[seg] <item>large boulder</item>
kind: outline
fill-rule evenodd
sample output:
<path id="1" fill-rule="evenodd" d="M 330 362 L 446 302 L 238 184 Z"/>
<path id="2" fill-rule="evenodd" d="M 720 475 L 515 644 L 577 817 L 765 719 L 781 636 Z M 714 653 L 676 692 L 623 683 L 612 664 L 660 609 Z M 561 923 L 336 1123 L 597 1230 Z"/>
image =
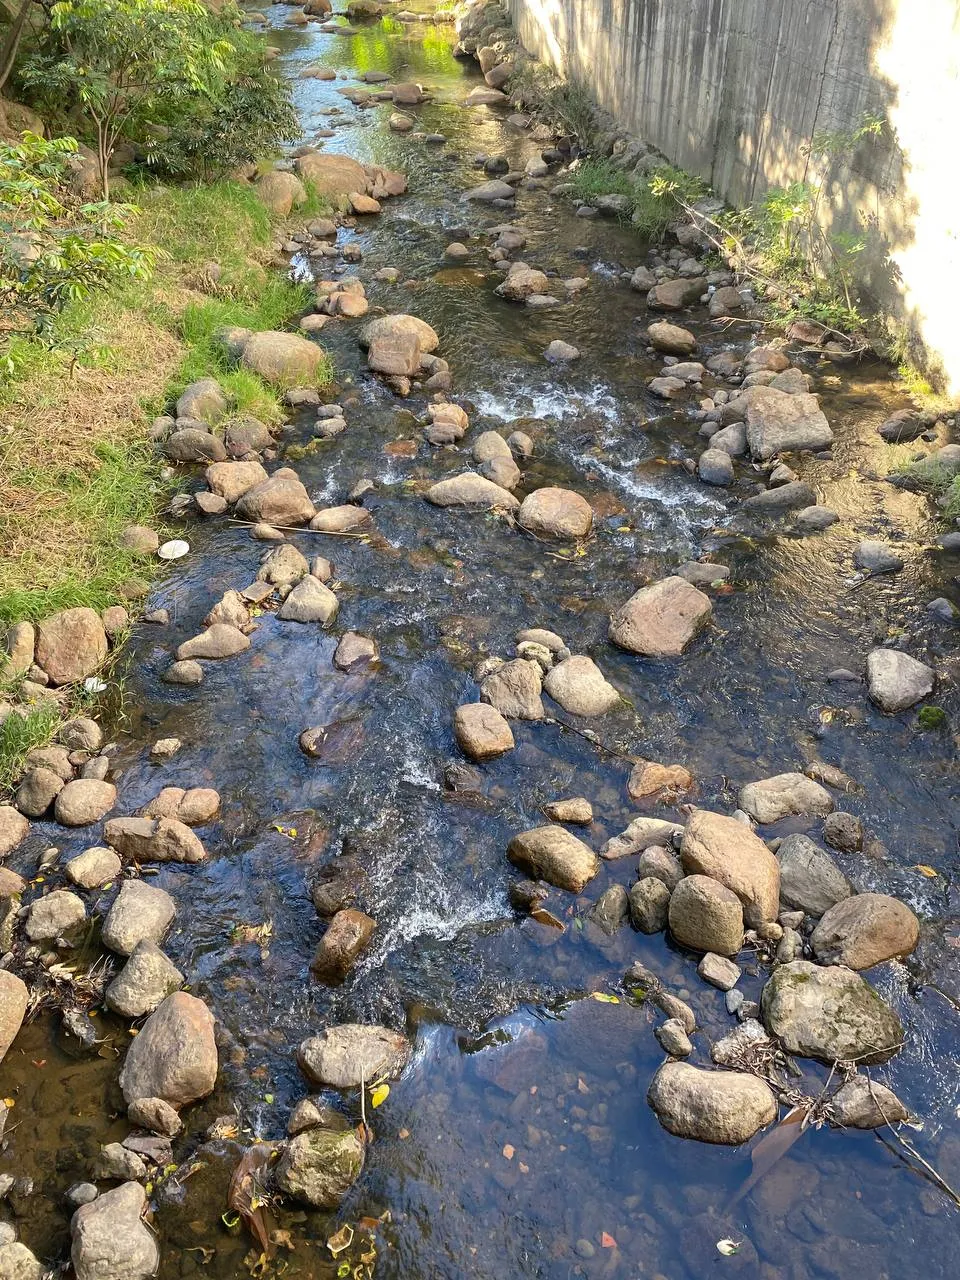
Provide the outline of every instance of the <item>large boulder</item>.
<path id="1" fill-rule="evenodd" d="M 289 468 L 280 468 L 266 480 L 256 484 L 242 495 L 237 503 L 236 514 L 246 520 L 283 526 L 288 525 L 299 526 L 307 523 L 315 515 L 316 510 L 296 472 Z"/>
<path id="2" fill-rule="evenodd" d="M 231 505 L 235 503 L 255 486 L 262 484 L 268 480 L 267 473 L 260 463 L 255 461 L 225 461 L 211 464 L 206 470 L 205 476 L 206 482 L 211 492 L 223 498 Z"/>
<path id="3" fill-rule="evenodd" d="M 178 1108 L 209 1095 L 215 1086 L 218 1066 L 218 1057 L 214 1034 L 214 1016 L 203 1001 L 179 990 L 168 996 L 151 1015 L 129 1047 L 118 1081 L 128 1104 L 139 1098 L 159 1098 Z"/>
<path id="4" fill-rule="evenodd" d="M 0 1063 L 13 1042 L 22 1025 L 29 998 L 28 988 L 20 978 L 6 970 L 0 970 Z"/>
<path id="5" fill-rule="evenodd" d="M 914 705 L 932 692 L 935 684 L 935 674 L 932 669 L 904 652 L 888 648 L 879 648 L 872 651 L 867 657 L 867 674 L 870 699 L 885 712 L 894 713 L 904 710 Z"/>
<path id="6" fill-rule="evenodd" d="M 300 177 L 314 188 L 317 195 L 331 197 L 348 197 L 353 192 L 366 193 L 368 186 L 368 176 L 362 164 L 344 155 L 311 151 L 297 159 L 296 166 Z"/>
<path id="7" fill-rule="evenodd" d="M 94 673 L 104 663 L 108 652 L 107 637 L 100 617 L 93 609 L 81 607 L 58 612 L 41 622 L 37 626 L 36 661 L 54 685 L 64 685 L 82 680 Z"/>
<path id="8" fill-rule="evenodd" d="M 454 735 L 462 751 L 473 760 L 481 761 L 494 758 L 513 748 L 515 743 L 512 731 L 506 719 L 494 706 L 481 702 L 462 705 L 456 709 L 454 717 Z"/>
<path id="9" fill-rule="evenodd" d="M 563 709 L 573 714 L 583 716 L 595 716 L 607 713 L 621 702 L 619 692 L 608 682 L 592 659 L 583 655 L 574 655 L 554 666 L 546 675 L 543 688 Z"/>
<path id="10" fill-rule="evenodd" d="M 777 859 L 780 865 L 780 897 L 782 905 L 791 910 L 802 910 L 805 914 L 818 918 L 839 902 L 850 896 L 852 890 L 849 882 L 831 856 L 806 835 L 795 833 L 784 838 L 777 851 Z"/>
<path id="11" fill-rule="evenodd" d="M 146 1192 L 138 1182 L 131 1181 L 103 1193 L 94 1200 L 78 1208 L 71 1221 L 72 1244 L 71 1259 L 76 1280 L 145 1280 L 156 1275 L 159 1265 L 159 1252 L 155 1236 L 142 1221 L 146 1206 Z"/>
<path id="12" fill-rule="evenodd" d="M 776 920 L 779 908 L 780 869 L 777 860 L 764 843 L 746 826 L 736 819 L 698 808 L 691 814 L 685 827 L 680 854 L 682 866 L 688 874 L 709 876 L 736 894 L 742 904 L 744 923 L 751 928 L 757 928 L 766 923 Z"/>
<path id="13" fill-rule="evenodd" d="M 244 345 L 241 360 L 243 365 L 273 385 L 288 387 L 306 384 L 316 380 L 319 367 L 324 359 L 324 352 L 316 343 L 295 334 L 277 331 L 254 332 Z"/>
<path id="14" fill-rule="evenodd" d="M 512 493 L 477 473 L 469 471 L 454 477 L 449 477 L 434 484 L 425 494 L 426 499 L 434 505 L 443 507 L 454 506 L 466 506 L 485 509 L 503 508 L 510 511 L 516 510 L 521 504 Z"/>
<path id="15" fill-rule="evenodd" d="M 529 830 L 514 837 L 508 847 L 508 859 L 534 879 L 542 879 L 558 887 L 579 894 L 588 882 L 598 873 L 600 863 L 595 853 L 583 842 L 562 827 L 550 825 Z"/>
<path id="16" fill-rule="evenodd" d="M 261 176 L 257 181 L 254 188 L 259 199 L 271 213 L 280 218 L 287 218 L 294 207 L 298 207 L 307 201 L 307 192 L 305 186 L 295 174 L 280 170 L 272 170 Z"/>
<path id="17" fill-rule="evenodd" d="M 761 824 L 771 824 L 791 815 L 804 816 L 809 815 L 823 817 L 834 810 L 834 802 L 828 791 L 820 784 L 800 773 L 790 772 L 747 784 L 741 788 L 738 799 L 739 807 Z"/>
<path id="18" fill-rule="evenodd" d="M 206 853 L 201 841 L 185 823 L 171 818 L 149 818 L 125 817 L 107 820 L 104 830 L 104 840 L 124 858 L 138 862 L 178 862 L 195 863 L 204 860 Z"/>
<path id="19" fill-rule="evenodd" d="M 853 970 L 867 969 L 886 960 L 905 956 L 913 952 L 919 940 L 919 922 L 911 909 L 899 900 L 887 895 L 875 893 L 864 893 L 848 897 L 826 910 L 811 937 L 811 945 L 815 956 L 821 963 L 842 965 Z"/>
<path id="20" fill-rule="evenodd" d="M 342 1128 L 312 1127 L 292 1138 L 286 1145 L 275 1172 L 275 1180 L 281 1190 L 301 1201 L 317 1208 L 329 1210 L 337 1208 L 362 1171 L 366 1146 L 360 1130 L 350 1127 Z"/>
<path id="21" fill-rule="evenodd" d="M 821 967 L 809 961 L 798 960 L 777 967 L 763 989 L 761 1000 L 762 1017 L 768 1031 L 779 1038 L 788 1052 L 826 1062 L 859 1060 L 867 1064 L 884 1062 L 902 1046 L 904 1032 L 900 1021 L 894 1012 L 859 974 L 840 966 Z"/>
<path id="22" fill-rule="evenodd" d="M 709 620 L 713 612 L 710 598 L 679 576 L 671 576 L 638 591 L 610 617 L 609 638 L 620 647 L 648 657 L 678 657 Z"/>
<path id="23" fill-rule="evenodd" d="M 756 1076 L 743 1072 L 711 1070 L 671 1061 L 663 1064 L 654 1077 L 647 1094 L 648 1101 L 664 1128 L 679 1137 L 717 1144 L 740 1145 L 777 1118 L 777 1101 L 770 1087 Z"/>
<path id="24" fill-rule="evenodd" d="M 524 659 L 516 659 L 501 666 L 482 680 L 480 696 L 483 702 L 491 705 L 505 717 L 528 720 L 542 720 L 545 714 L 541 694 L 542 686 L 541 671 L 538 663 Z"/>
<path id="25" fill-rule="evenodd" d="M 751 457 L 756 461 L 765 461 L 780 453 L 802 450 L 819 450 L 829 447 L 833 441 L 833 433 L 820 407 L 817 397 L 809 393 L 791 394 L 770 386 L 756 385 L 747 388 L 724 406 L 723 417 L 725 422 L 745 421 Z"/>
<path id="26" fill-rule="evenodd" d="M 726 956 L 736 955 L 741 948 L 743 939 L 743 908 L 736 894 L 717 881 L 709 877 L 695 874 L 682 879 L 670 897 L 668 921 L 671 932 L 677 941 L 691 949 Z"/>
<path id="27" fill-rule="evenodd" d="M 296 1060 L 311 1085 L 341 1089 L 352 1089 L 372 1081 L 399 1076 L 410 1058 L 410 1045 L 404 1035 L 382 1026 L 355 1024 L 343 1024 L 327 1028 L 317 1035 L 304 1040 L 299 1047 Z"/>
<path id="28" fill-rule="evenodd" d="M 517 518 L 522 527 L 539 536 L 571 540 L 586 537 L 592 527 L 593 513 L 591 506 L 581 495 L 569 490 L 553 487 L 546 487 L 534 491 L 523 500 Z"/>

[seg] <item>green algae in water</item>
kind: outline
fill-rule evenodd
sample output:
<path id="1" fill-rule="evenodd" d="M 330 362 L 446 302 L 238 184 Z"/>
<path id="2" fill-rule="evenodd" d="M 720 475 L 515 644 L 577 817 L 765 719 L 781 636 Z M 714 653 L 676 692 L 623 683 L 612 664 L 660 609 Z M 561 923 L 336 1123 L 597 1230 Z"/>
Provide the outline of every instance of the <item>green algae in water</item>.
<path id="1" fill-rule="evenodd" d="M 942 708 L 931 705 L 926 705 L 920 708 L 918 715 L 918 726 L 923 731 L 936 730 L 945 728 L 948 722 L 947 714 Z"/>

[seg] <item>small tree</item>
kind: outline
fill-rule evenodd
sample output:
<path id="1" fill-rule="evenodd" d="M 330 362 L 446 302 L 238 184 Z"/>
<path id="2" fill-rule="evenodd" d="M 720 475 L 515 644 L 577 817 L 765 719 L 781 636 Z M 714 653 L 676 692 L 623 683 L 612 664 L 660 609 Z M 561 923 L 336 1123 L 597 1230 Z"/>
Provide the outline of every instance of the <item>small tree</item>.
<path id="1" fill-rule="evenodd" d="M 105 200 L 109 200 L 109 162 L 120 137 L 160 104 L 172 102 L 192 94 L 205 94 L 223 73 L 232 48 L 200 0 L 61 0 L 51 8 L 51 43 L 47 50 L 36 56 L 25 69 L 25 78 L 49 97 L 58 95 L 61 103 L 75 100 L 89 118 L 95 130 L 98 168 Z"/>

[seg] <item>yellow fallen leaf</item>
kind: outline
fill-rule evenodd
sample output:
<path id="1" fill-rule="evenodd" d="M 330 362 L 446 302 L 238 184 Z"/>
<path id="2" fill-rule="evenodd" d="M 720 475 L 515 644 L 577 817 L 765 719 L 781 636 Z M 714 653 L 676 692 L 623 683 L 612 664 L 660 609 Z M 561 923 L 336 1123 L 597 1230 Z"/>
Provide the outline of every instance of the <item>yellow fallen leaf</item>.
<path id="1" fill-rule="evenodd" d="M 390 1092 L 389 1084 L 381 1083 L 372 1090 L 370 1097 L 372 1107 L 377 1108 L 386 1100 Z"/>
<path id="2" fill-rule="evenodd" d="M 620 1002 L 619 997 L 603 992 L 591 992 L 591 998 L 599 1002 L 614 1004 L 619 1004 Z"/>
<path id="3" fill-rule="evenodd" d="M 16 1105 L 14 1097 L 7 1097 L 2 1100 L 4 1105 L 9 1109 L 14 1107 Z"/>
<path id="4" fill-rule="evenodd" d="M 917 864 L 914 869 L 915 869 L 922 875 L 927 878 L 936 878 L 938 874 L 935 868 L 925 864 Z"/>
<path id="5" fill-rule="evenodd" d="M 333 1256 L 335 1257 L 350 1246 L 354 1237 L 354 1228 L 348 1223 L 342 1226 L 338 1231 L 327 1240 L 327 1247 Z"/>

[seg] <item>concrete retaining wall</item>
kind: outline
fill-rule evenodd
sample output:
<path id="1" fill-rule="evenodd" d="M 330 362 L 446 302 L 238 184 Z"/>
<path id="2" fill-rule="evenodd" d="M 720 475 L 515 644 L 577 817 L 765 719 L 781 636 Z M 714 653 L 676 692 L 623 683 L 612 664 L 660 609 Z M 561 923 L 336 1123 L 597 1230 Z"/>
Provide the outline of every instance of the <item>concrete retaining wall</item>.
<path id="1" fill-rule="evenodd" d="M 770 187 L 817 178 L 805 149 L 815 133 L 854 130 L 866 114 L 883 115 L 888 123 L 881 138 L 866 138 L 846 163 L 834 165 L 828 184 L 830 214 L 839 229 L 863 231 L 869 244 L 857 263 L 867 299 L 894 315 L 943 368 L 953 391 L 960 391 L 960 180 L 952 155 L 960 114 L 960 7 L 955 0 L 507 0 L 519 35 L 531 52 L 569 78 L 583 81 L 620 123 L 660 149 L 675 163 L 706 178 L 718 193 L 736 205 L 750 203 Z"/>

